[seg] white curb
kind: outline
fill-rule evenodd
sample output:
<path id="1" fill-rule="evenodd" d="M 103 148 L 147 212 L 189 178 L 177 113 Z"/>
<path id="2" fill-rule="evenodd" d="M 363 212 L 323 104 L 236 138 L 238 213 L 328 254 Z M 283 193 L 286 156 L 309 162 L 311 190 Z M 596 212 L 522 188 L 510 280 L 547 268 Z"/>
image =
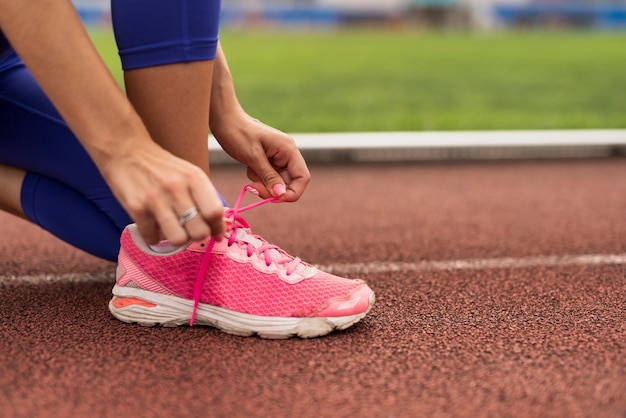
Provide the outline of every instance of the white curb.
<path id="1" fill-rule="evenodd" d="M 626 130 L 565 130 L 487 131 L 409 132 L 392 132 L 332 133 L 316 134 L 304 133 L 292 135 L 306 159 L 309 163 L 350 162 L 400 162 L 423 161 L 460 160 L 535 159 L 556 158 L 591 158 L 626 155 Z M 215 139 L 210 136 L 209 145 L 212 164 L 221 164 L 235 162 L 223 152 Z"/>

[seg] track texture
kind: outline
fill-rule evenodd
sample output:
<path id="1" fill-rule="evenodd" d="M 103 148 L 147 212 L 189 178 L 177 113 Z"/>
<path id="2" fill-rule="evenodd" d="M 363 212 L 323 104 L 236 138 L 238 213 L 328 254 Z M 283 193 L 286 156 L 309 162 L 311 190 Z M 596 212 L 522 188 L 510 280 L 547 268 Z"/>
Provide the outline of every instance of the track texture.
<path id="1" fill-rule="evenodd" d="M 397 417 L 420 416 L 463 417 L 490 416 L 525 417 L 626 417 L 626 263 L 474 269 L 445 269 L 366 273 L 361 275 L 377 293 L 377 303 L 370 315 L 350 329 L 317 339 L 276 341 L 230 336 L 205 327 L 148 328 L 120 323 L 107 312 L 114 266 L 67 247 L 37 228 L 4 214 L 0 215 L 0 267 L 0 417 L 119 416 L 174 416 Z M 603 160 L 365 166 L 312 166 L 313 180 L 304 198 L 296 204 L 266 205 L 245 215 L 256 232 L 309 262 L 331 266 L 376 262 L 408 262 L 626 253 L 626 159 Z M 218 187 L 231 202 L 245 182 L 243 169 L 217 167 L 212 174 Z"/>

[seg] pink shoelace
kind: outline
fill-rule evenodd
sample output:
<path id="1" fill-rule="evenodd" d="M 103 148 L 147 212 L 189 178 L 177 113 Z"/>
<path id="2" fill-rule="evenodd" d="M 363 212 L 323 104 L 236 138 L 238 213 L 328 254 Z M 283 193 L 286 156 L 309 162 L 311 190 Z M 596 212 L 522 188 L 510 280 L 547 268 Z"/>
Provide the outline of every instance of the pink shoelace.
<path id="1" fill-rule="evenodd" d="M 249 240 L 243 241 L 238 236 L 238 230 L 243 228 L 249 231 L 250 225 L 238 214 L 240 213 L 271 202 L 280 202 L 278 198 L 272 197 L 258 201 L 246 206 L 241 206 L 243 200 L 247 191 L 250 191 L 249 186 L 245 186 L 242 190 L 234 206 L 225 210 L 224 216 L 227 224 L 228 244 L 229 247 L 238 242 L 245 242 L 248 257 L 255 255 L 263 255 L 265 263 L 268 267 L 273 263 L 284 267 L 287 275 L 292 274 L 301 262 L 300 258 L 290 256 L 283 251 L 278 246 L 270 244 L 259 236 L 247 233 L 241 237 L 249 236 L 262 243 L 258 246 L 253 245 Z M 208 242 L 195 281 L 193 295 L 194 301 L 194 305 L 190 321 L 190 327 L 194 323 L 205 277 L 208 266 L 212 257 L 212 249 L 215 243 L 215 239 L 211 238 Z"/>

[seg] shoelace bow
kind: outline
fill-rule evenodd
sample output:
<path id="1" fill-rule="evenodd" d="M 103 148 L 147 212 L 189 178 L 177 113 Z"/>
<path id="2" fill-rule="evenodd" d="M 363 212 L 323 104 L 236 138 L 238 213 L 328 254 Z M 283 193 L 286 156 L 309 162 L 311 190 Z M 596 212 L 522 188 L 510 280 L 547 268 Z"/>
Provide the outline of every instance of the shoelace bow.
<path id="1" fill-rule="evenodd" d="M 283 251 L 278 246 L 270 244 L 259 236 L 248 233 L 250 226 L 239 213 L 258 207 L 267 203 L 280 201 L 277 197 L 272 197 L 256 202 L 246 206 L 240 206 L 249 188 L 246 185 L 242 190 L 234 206 L 225 210 L 225 218 L 227 223 L 228 243 L 229 247 L 236 244 L 241 245 L 245 245 L 248 257 L 255 255 L 263 255 L 265 263 L 268 268 L 272 263 L 284 267 L 287 275 L 292 274 L 301 262 L 300 258 L 290 256 Z M 207 243 L 198 273 L 195 280 L 193 296 L 194 300 L 194 305 L 190 321 L 190 327 L 194 323 L 205 277 L 208 266 L 212 256 L 212 249 L 215 243 L 214 238 L 211 238 Z M 248 230 L 239 237 L 238 231 L 241 229 Z M 272 257 L 272 250 L 275 250 L 274 255 L 278 254 L 280 257 Z M 256 241 L 257 247 L 252 243 Z M 260 240 L 261 245 L 257 245 Z"/>

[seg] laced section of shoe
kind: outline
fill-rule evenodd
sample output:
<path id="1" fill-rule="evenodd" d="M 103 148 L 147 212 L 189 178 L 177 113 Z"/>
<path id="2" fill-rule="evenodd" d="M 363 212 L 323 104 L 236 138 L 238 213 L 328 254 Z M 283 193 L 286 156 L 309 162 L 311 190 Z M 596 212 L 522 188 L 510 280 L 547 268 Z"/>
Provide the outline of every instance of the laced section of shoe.
<path id="1" fill-rule="evenodd" d="M 234 206 L 225 210 L 224 217 L 227 225 L 226 238 L 229 246 L 238 245 L 246 250 L 247 257 L 261 257 L 267 267 L 274 265 L 284 270 L 286 276 L 291 276 L 295 271 L 307 276 L 307 268 L 313 268 L 303 263 L 300 258 L 291 256 L 277 246 L 270 244 L 261 237 L 251 233 L 250 226 L 240 214 L 241 213 L 271 202 L 280 202 L 279 198 L 273 197 L 267 198 L 245 206 L 241 206 L 246 193 L 250 190 L 246 185 L 242 190 Z M 194 323 L 205 277 L 212 255 L 212 251 L 215 241 L 212 237 L 206 245 L 206 250 L 195 280 L 193 296 L 194 305 L 190 321 L 190 327 Z"/>

